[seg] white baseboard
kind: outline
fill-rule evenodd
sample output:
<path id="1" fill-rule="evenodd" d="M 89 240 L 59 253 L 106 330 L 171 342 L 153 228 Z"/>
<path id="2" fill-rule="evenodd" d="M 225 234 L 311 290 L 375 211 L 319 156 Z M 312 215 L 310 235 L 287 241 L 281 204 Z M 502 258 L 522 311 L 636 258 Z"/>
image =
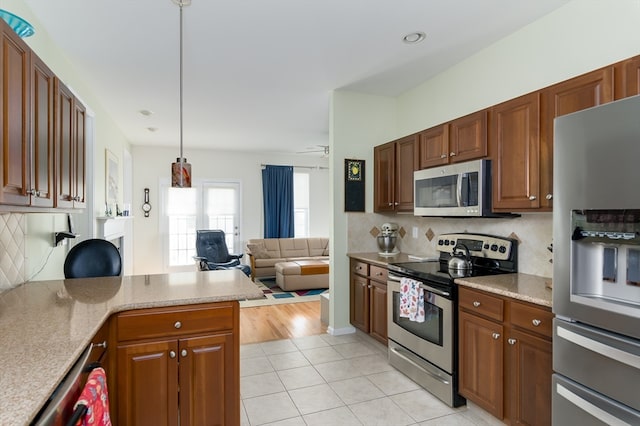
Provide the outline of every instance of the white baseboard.
<path id="1" fill-rule="evenodd" d="M 356 331 L 355 327 L 351 326 L 340 328 L 337 329 L 330 326 L 327 329 L 327 333 L 331 335 L 337 336 L 340 335 L 352 334 L 356 332 Z"/>

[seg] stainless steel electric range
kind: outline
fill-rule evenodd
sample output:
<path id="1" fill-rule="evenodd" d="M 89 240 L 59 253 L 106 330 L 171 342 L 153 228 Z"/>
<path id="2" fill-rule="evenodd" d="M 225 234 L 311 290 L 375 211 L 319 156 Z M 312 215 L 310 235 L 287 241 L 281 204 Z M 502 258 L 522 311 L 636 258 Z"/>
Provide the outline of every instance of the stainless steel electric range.
<path id="1" fill-rule="evenodd" d="M 455 278 L 471 276 L 493 275 L 517 272 L 517 241 L 513 239 L 483 234 L 458 233 L 440 235 L 437 241 L 438 258 L 430 261 L 393 263 L 388 264 L 388 335 L 389 363 L 450 406 L 459 406 L 465 404 L 465 399 L 458 394 L 458 350 L 457 289 L 454 283 Z M 424 321 L 420 322 L 400 316 L 401 296 L 407 279 L 418 280 L 424 302 Z M 468 249 L 470 267 L 464 271 L 449 269 L 449 260 L 458 253 L 461 247 Z"/>

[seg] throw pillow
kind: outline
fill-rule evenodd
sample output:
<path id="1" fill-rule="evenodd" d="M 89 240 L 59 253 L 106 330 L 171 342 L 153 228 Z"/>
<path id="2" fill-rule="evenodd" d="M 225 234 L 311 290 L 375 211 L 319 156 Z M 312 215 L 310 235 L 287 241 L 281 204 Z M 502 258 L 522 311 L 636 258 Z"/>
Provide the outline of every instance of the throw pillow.
<path id="1" fill-rule="evenodd" d="M 247 247 L 250 253 L 256 258 L 269 258 L 270 256 L 263 243 L 249 243 L 248 242 Z"/>

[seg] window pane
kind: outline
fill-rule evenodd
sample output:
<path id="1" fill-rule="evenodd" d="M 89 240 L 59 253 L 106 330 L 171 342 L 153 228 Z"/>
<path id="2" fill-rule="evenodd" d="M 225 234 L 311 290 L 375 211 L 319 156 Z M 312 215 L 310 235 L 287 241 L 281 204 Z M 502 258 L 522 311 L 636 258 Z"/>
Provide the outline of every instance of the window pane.
<path id="1" fill-rule="evenodd" d="M 180 215 L 196 215 L 196 210 L 197 192 L 196 188 L 173 188 L 169 187 L 167 197 L 167 213 L 169 216 Z"/>
<path id="2" fill-rule="evenodd" d="M 194 264 L 193 256 L 196 256 L 195 244 L 196 216 L 173 215 L 169 217 L 169 258 L 170 266 L 174 266 Z"/>
<path id="3" fill-rule="evenodd" d="M 294 173 L 294 236 L 297 238 L 308 237 L 309 221 L 309 173 Z"/>

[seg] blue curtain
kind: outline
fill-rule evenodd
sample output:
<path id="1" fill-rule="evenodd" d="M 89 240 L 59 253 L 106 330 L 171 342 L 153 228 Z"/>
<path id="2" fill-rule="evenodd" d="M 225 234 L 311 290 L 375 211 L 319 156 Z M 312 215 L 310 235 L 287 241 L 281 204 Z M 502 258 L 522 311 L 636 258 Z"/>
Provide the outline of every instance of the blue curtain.
<path id="1" fill-rule="evenodd" d="M 263 192 L 264 206 L 264 219 L 265 221 L 264 232 L 264 238 L 292 238 L 294 235 L 293 170 L 293 166 L 275 166 L 267 165 L 262 171 Z"/>

